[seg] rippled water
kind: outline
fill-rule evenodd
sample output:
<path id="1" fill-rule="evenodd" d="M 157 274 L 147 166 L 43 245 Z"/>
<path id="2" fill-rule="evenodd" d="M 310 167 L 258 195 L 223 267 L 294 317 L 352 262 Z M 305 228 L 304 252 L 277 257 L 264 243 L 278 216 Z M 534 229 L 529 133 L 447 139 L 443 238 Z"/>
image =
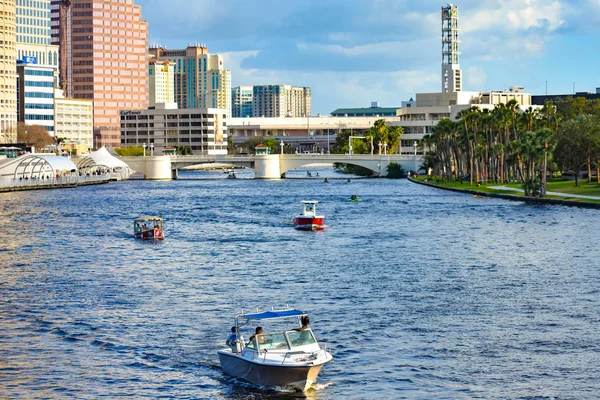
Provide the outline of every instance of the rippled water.
<path id="1" fill-rule="evenodd" d="M 334 361 L 321 371 L 318 388 L 307 393 L 308 398 L 327 399 L 399 398 L 574 399 L 595 398 L 600 392 L 599 298 L 600 290 L 599 254 L 596 243 L 600 215 L 597 211 L 555 206 L 532 206 L 500 200 L 476 198 L 392 180 L 334 180 L 325 185 L 320 179 L 271 181 L 191 179 L 216 174 L 188 173 L 181 180 L 169 182 L 131 181 L 84 188 L 0 194 L 0 398 L 206 398 L 225 399 L 296 398 L 304 395 L 256 388 L 221 374 L 216 351 L 223 346 L 236 311 L 289 304 L 309 312 L 316 337 L 332 346 Z M 297 232 L 288 223 L 299 209 L 299 200 L 318 199 L 329 228 L 322 232 Z M 161 243 L 145 243 L 131 239 L 132 219 L 141 213 L 164 216 L 167 239 Z M 347 200 L 352 193 L 363 199 L 358 204 Z"/>

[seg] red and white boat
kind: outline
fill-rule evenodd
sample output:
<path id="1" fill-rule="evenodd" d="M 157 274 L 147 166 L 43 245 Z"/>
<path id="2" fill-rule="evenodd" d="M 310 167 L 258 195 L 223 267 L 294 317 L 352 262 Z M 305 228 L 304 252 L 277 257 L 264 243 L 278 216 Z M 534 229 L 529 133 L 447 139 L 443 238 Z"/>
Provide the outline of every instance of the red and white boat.
<path id="1" fill-rule="evenodd" d="M 147 240 L 164 240 L 163 223 L 163 219 L 159 217 L 151 216 L 142 216 L 134 219 L 134 237 L 138 239 Z"/>
<path id="2" fill-rule="evenodd" d="M 301 215 L 296 215 L 293 221 L 294 227 L 299 230 L 306 230 L 308 231 L 321 230 L 325 228 L 324 221 L 324 216 L 318 216 L 316 213 L 316 205 L 319 201 L 300 201 L 303 205 L 303 211 Z"/>

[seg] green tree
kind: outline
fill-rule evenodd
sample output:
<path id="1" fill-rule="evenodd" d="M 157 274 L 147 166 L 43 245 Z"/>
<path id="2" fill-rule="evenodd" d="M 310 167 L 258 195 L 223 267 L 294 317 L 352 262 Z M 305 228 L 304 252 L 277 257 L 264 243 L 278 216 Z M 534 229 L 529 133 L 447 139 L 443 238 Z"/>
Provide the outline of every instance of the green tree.
<path id="1" fill-rule="evenodd" d="M 556 147 L 554 151 L 554 157 L 559 167 L 564 171 L 571 171 L 575 176 L 575 185 L 579 187 L 579 177 L 582 169 L 587 165 L 589 160 L 596 160 L 600 159 L 600 122 L 598 118 L 590 115 L 582 115 L 575 119 L 567 121 L 561 125 L 556 135 Z"/>
<path id="2" fill-rule="evenodd" d="M 38 125 L 27 125 L 24 123 L 19 123 L 17 126 L 17 141 L 21 143 L 26 143 L 33 144 L 36 150 L 37 151 L 41 151 L 48 146 L 55 143 L 55 139 L 49 135 L 48 131 L 42 126 Z"/>
<path id="3" fill-rule="evenodd" d="M 406 178 L 407 176 L 406 172 L 403 168 L 401 164 L 394 162 L 392 162 L 388 164 L 387 169 L 387 177 L 393 179 Z"/>
<path id="4" fill-rule="evenodd" d="M 136 156 L 143 156 L 144 149 L 140 146 L 126 146 L 128 147 L 119 148 L 115 148 L 115 152 L 119 155 L 123 157 Z"/>
<path id="5" fill-rule="evenodd" d="M 178 145 L 176 148 L 176 153 L 183 156 L 186 155 L 192 155 L 192 150 L 190 146 L 188 145 Z"/>

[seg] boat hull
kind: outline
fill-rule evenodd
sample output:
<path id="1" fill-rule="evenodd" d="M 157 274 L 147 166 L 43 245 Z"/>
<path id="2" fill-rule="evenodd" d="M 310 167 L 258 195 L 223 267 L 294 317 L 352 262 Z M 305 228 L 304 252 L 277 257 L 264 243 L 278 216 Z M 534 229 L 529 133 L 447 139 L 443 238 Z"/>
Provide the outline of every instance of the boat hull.
<path id="1" fill-rule="evenodd" d="M 143 240 L 163 240 L 164 238 L 164 233 L 161 231 L 157 229 L 153 230 L 149 230 L 141 232 L 135 232 L 134 234 L 135 238 Z"/>
<path id="2" fill-rule="evenodd" d="M 324 217 L 310 217 L 298 216 L 294 218 L 293 224 L 295 228 L 299 230 L 308 230 L 306 231 L 320 230 L 324 229 Z"/>
<path id="3" fill-rule="evenodd" d="M 219 356 L 222 369 L 224 373 L 260 386 L 268 386 L 291 387 L 298 390 L 303 391 L 311 387 L 315 382 L 320 371 L 325 364 L 298 366 L 288 366 L 273 364 L 264 364 L 253 362 L 235 354 L 224 351 L 219 351 Z"/>

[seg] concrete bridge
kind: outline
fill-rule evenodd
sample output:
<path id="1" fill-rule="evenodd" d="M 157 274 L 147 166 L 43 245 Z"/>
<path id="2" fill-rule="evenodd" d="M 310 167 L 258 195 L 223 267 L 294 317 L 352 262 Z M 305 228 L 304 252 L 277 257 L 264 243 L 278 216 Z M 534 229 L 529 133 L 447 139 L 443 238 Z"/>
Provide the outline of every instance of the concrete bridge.
<path id="1" fill-rule="evenodd" d="M 185 156 L 122 157 L 121 160 L 128 164 L 131 169 L 143 174 L 146 179 L 177 179 L 179 169 L 190 166 L 208 163 L 215 163 L 246 167 L 255 169 L 255 179 L 277 179 L 284 178 L 287 171 L 296 169 L 314 164 L 322 164 L 345 163 L 360 166 L 373 171 L 373 176 L 387 176 L 387 166 L 393 162 L 401 164 L 405 170 L 416 170 L 422 161 L 420 157 L 409 155 L 389 155 L 381 154 L 369 155 L 329 154 L 272 154 L 268 155 L 244 156 L 201 156 L 197 155 Z"/>

